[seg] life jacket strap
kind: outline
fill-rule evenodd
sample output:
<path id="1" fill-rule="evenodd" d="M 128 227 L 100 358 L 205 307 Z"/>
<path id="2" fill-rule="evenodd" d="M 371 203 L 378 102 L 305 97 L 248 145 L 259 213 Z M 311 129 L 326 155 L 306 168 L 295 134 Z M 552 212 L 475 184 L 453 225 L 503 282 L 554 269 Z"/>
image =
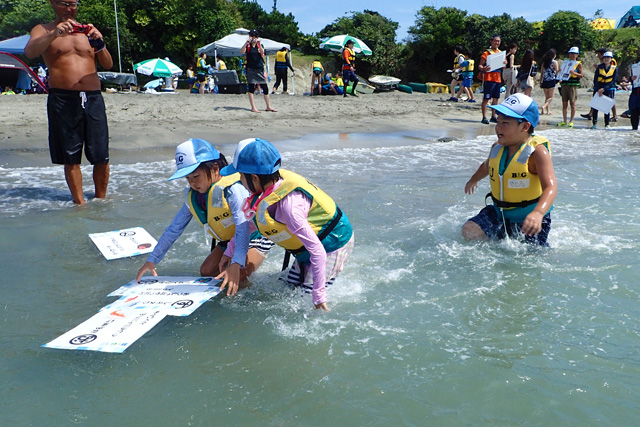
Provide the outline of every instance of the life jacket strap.
<path id="1" fill-rule="evenodd" d="M 343 214 L 340 208 L 336 207 L 337 211 L 335 216 L 323 231 L 317 236 L 321 243 L 335 228 L 338 225 Z M 286 252 L 294 255 L 299 254 L 307 250 L 303 245 L 301 248 L 290 250 Z"/>
<path id="2" fill-rule="evenodd" d="M 540 197 L 536 198 L 536 199 L 519 202 L 508 202 L 499 200 L 494 197 L 490 191 L 485 197 L 485 204 L 487 198 L 491 198 L 494 204 L 495 205 L 500 208 L 516 208 L 529 206 L 538 202 Z"/>

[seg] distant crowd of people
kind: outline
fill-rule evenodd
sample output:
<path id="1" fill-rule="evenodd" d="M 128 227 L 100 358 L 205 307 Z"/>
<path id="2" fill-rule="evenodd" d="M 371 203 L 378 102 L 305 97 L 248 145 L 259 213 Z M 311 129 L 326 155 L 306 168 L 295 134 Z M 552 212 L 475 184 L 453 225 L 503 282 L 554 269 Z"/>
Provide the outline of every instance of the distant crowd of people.
<path id="1" fill-rule="evenodd" d="M 539 65 L 534 59 L 534 51 L 528 48 L 522 56 L 520 65 L 515 65 L 515 57 L 518 47 L 516 43 L 508 44 L 506 52 L 500 51 L 501 39 L 497 34 L 490 39 L 490 47 L 480 55 L 477 78 L 481 81 L 482 101 L 481 107 L 483 124 L 496 123 L 496 112 L 492 111 L 491 117 L 487 118 L 487 105 L 497 105 L 502 93 L 507 97 L 519 92 L 530 96 L 537 82 L 544 93 L 545 101 L 540 107 L 540 114 L 551 115 L 550 107 L 557 87 L 562 100 L 562 121 L 557 126 L 573 128 L 576 112 L 577 89 L 580 87 L 583 76 L 583 64 L 578 59 L 581 50 L 576 46 L 570 48 L 567 52 L 567 58 L 559 65 L 556 49 L 551 49 L 544 54 Z M 622 76 L 619 80 L 617 64 L 612 52 L 602 47 L 597 53 L 600 63 L 594 65 L 593 95 L 613 99 L 616 91 L 630 91 L 629 109 L 622 116 L 632 118 L 632 127 L 635 131 L 639 126 L 635 117 L 636 103 L 640 103 L 640 92 L 636 93 L 640 88 L 634 88 L 634 82 L 638 76 Z M 473 87 L 474 61 L 471 57 L 471 52 L 461 46 L 456 46 L 453 51 L 455 56 L 450 87 L 451 94 L 450 101 L 458 102 L 465 93 L 467 102 L 475 102 Z M 596 130 L 599 110 L 592 108 L 589 112 L 580 116 L 592 121 L 591 128 Z M 618 118 L 616 109 L 614 104 L 609 113 L 604 114 L 605 128 L 609 128 L 611 122 L 616 122 Z M 495 61 L 490 61 L 492 55 L 503 59 L 497 66 Z"/>

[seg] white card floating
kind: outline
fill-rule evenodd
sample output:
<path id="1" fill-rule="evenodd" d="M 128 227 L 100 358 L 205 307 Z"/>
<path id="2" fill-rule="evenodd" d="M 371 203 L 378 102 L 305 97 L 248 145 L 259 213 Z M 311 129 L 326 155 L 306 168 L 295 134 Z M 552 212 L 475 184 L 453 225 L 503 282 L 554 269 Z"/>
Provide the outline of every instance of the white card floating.
<path id="1" fill-rule="evenodd" d="M 126 311 L 101 311 L 84 322 L 71 330 L 43 346 L 56 349 L 80 350 L 119 353 L 124 352 L 128 347 L 162 320 L 167 314 L 161 310 L 153 310 L 149 311 L 135 310 Z"/>
<path id="2" fill-rule="evenodd" d="M 108 295 L 113 296 L 123 295 L 119 300 L 100 309 L 109 311 L 118 310 L 164 310 L 167 315 L 178 316 L 187 316 L 191 314 L 204 303 L 220 293 L 219 281 L 209 277 L 194 278 L 190 277 L 166 277 L 162 276 L 152 277 L 144 277 L 139 283 L 133 281 Z"/>
<path id="3" fill-rule="evenodd" d="M 219 280 L 208 277 L 179 277 L 160 276 L 143 278 L 140 283 L 133 281 L 112 292 L 109 296 L 122 296 L 119 300 L 104 307 L 95 315 L 71 330 L 43 346 L 48 348 L 121 353 L 166 316 L 188 316 L 204 303 L 220 293 Z"/>
<path id="4" fill-rule="evenodd" d="M 90 238 L 107 260 L 111 260 L 116 259 L 135 256 L 152 252 L 158 242 L 142 227 L 135 227 L 126 229 L 101 233 L 95 233 L 89 234 Z"/>

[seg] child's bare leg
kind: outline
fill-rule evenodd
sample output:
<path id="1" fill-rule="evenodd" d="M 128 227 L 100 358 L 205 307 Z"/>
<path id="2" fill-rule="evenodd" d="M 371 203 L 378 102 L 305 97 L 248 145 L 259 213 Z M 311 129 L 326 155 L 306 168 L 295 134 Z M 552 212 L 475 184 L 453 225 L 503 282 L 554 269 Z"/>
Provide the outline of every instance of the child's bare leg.
<path id="1" fill-rule="evenodd" d="M 467 240 L 486 240 L 488 239 L 486 235 L 479 225 L 472 221 L 467 221 L 462 228 L 462 236 Z"/>
<path id="2" fill-rule="evenodd" d="M 219 263 L 224 253 L 223 248 L 217 245 L 206 258 L 203 262 L 200 268 L 200 275 L 209 277 L 209 276 L 213 277 L 219 274 Z"/>

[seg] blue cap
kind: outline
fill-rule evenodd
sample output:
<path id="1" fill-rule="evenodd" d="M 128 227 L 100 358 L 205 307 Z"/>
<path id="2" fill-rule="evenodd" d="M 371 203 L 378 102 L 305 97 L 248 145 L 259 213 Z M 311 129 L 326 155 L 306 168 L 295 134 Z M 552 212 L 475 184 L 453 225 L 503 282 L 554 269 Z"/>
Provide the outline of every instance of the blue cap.
<path id="1" fill-rule="evenodd" d="M 258 138 L 249 138 L 239 142 L 234 154 L 233 163 L 221 169 L 220 174 L 226 176 L 238 172 L 249 174 L 265 175 L 269 175 L 280 169 L 281 157 L 277 149 L 271 143 L 266 140 Z"/>
<path id="2" fill-rule="evenodd" d="M 531 124 L 535 128 L 539 121 L 539 115 L 538 106 L 532 98 L 521 93 L 516 93 L 508 97 L 499 105 L 490 107 L 499 113 L 508 117 L 525 120 Z"/>
<path id="3" fill-rule="evenodd" d="M 207 161 L 216 160 L 220 158 L 220 152 L 205 140 L 194 138 L 181 143 L 176 149 L 175 158 L 177 170 L 168 180 L 172 180 L 184 177 L 196 170 L 200 164 Z"/>

